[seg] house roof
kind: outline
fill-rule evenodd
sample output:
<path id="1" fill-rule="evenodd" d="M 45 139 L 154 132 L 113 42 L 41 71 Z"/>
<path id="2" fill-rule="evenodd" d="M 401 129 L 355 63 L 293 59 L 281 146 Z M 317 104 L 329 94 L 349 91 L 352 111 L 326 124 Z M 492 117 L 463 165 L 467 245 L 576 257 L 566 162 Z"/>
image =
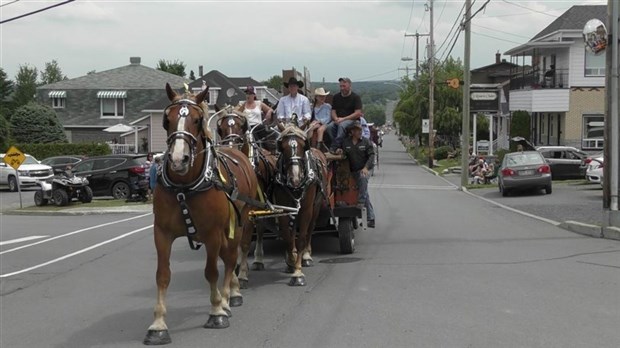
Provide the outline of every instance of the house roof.
<path id="1" fill-rule="evenodd" d="M 554 21 L 531 39 L 530 41 L 534 41 L 538 39 L 558 31 L 565 30 L 582 30 L 588 20 L 596 18 L 605 23 L 607 18 L 607 5 L 577 5 L 570 8 Z"/>
<path id="2" fill-rule="evenodd" d="M 257 81 L 250 77 L 230 77 L 229 80 L 235 84 L 237 86 L 260 86 L 264 85 L 261 82 Z"/>
<path id="3" fill-rule="evenodd" d="M 58 89 L 60 90 L 81 89 L 159 89 L 164 90 L 166 82 L 174 86 L 181 86 L 185 83 L 189 83 L 190 80 L 179 76 L 142 65 L 138 63 L 133 63 L 128 65 L 67 80 L 41 86 L 37 89 Z"/>
<path id="4" fill-rule="evenodd" d="M 482 72 L 486 71 L 493 72 L 497 72 L 509 70 L 514 67 L 516 67 L 519 65 L 509 62 L 503 61 L 501 62 L 492 64 L 471 70 L 471 72 Z"/>

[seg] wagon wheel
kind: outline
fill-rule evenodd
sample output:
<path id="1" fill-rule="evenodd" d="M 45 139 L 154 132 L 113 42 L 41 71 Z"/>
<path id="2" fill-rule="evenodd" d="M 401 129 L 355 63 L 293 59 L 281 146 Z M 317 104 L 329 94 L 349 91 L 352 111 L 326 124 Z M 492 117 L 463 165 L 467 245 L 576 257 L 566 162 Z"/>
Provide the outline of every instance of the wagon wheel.
<path id="1" fill-rule="evenodd" d="M 93 197 L 93 192 L 92 190 L 89 186 L 85 186 L 82 190 L 79 198 L 82 203 L 89 203 L 92 201 Z"/>
<path id="2" fill-rule="evenodd" d="M 45 196 L 44 195 L 42 190 L 39 190 L 35 192 L 34 197 L 35 205 L 38 206 L 44 206 L 48 204 L 48 199 L 43 197 Z"/>
<path id="3" fill-rule="evenodd" d="M 61 189 L 57 189 L 53 191 L 52 196 L 54 203 L 58 206 L 64 206 L 68 205 L 69 201 L 69 196 L 67 192 L 65 190 Z"/>
<path id="4" fill-rule="evenodd" d="M 354 234 L 353 222 L 351 218 L 345 217 L 340 217 L 338 223 L 338 233 L 340 248 L 340 252 L 343 254 L 351 254 L 355 251 Z"/>

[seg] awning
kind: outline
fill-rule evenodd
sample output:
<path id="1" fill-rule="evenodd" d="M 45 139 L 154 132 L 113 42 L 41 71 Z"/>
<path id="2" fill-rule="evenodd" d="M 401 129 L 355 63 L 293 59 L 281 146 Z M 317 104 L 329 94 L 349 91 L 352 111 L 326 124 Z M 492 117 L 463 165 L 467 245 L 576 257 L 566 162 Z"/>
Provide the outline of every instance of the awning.
<path id="1" fill-rule="evenodd" d="M 49 98 L 66 98 L 66 91 L 50 91 L 48 94 Z"/>
<path id="2" fill-rule="evenodd" d="M 127 92 L 125 91 L 100 91 L 96 94 L 98 98 L 115 99 L 120 98 L 126 98 Z"/>

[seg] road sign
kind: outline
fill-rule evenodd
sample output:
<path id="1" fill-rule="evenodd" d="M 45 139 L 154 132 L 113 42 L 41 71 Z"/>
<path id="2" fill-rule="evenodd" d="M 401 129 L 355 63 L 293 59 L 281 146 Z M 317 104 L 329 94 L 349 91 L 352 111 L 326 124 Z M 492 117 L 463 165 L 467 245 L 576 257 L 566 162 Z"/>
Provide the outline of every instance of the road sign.
<path id="1" fill-rule="evenodd" d="M 422 133 L 427 134 L 429 133 L 430 126 L 429 119 L 423 119 L 422 122 Z"/>
<path id="2" fill-rule="evenodd" d="M 18 149 L 14 146 L 11 146 L 7 151 L 3 159 L 6 164 L 12 167 L 16 170 L 18 169 L 21 164 L 25 161 L 25 155 Z"/>
<path id="3" fill-rule="evenodd" d="M 458 79 L 460 78 L 454 78 L 452 79 L 446 80 L 447 85 L 452 88 L 454 89 L 458 89 L 460 87 L 461 83 L 462 82 Z"/>

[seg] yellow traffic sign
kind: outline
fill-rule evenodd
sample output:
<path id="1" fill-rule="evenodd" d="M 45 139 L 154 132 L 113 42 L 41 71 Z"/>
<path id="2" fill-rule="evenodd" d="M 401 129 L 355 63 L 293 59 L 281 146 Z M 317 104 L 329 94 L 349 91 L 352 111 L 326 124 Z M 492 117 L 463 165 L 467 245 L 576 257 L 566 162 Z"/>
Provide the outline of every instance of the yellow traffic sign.
<path id="1" fill-rule="evenodd" d="M 460 87 L 461 83 L 461 81 L 457 78 L 452 78 L 454 79 L 446 80 L 446 82 L 450 88 L 457 89 Z"/>
<path id="2" fill-rule="evenodd" d="M 20 166 L 25 160 L 25 155 L 18 149 L 14 146 L 11 146 L 7 151 L 3 159 L 6 164 L 12 167 L 16 170 L 20 167 Z"/>

